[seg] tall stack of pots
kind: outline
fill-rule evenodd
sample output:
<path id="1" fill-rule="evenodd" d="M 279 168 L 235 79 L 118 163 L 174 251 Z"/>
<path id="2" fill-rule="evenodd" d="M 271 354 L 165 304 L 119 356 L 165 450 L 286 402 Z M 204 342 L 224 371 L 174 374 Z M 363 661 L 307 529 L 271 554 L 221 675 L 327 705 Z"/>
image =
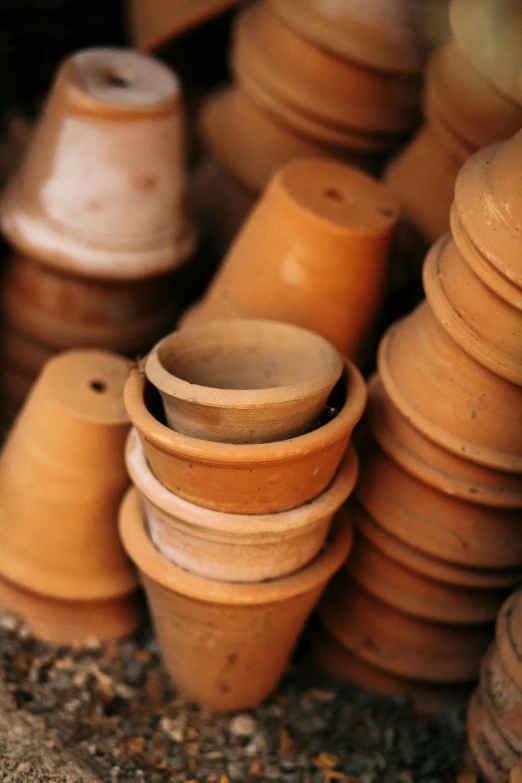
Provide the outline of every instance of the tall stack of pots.
<path id="1" fill-rule="evenodd" d="M 126 383 L 125 403 L 134 427 L 127 442 L 126 461 L 135 488 L 129 492 L 121 508 L 120 530 L 124 546 L 141 573 L 163 655 L 175 683 L 189 699 L 213 709 L 228 710 L 255 705 L 276 687 L 301 629 L 327 583 L 349 553 L 352 539 L 351 518 L 344 505 L 357 480 L 357 457 L 350 443 L 352 430 L 364 411 L 366 387 L 358 371 L 323 338 L 305 329 L 278 322 L 239 319 L 210 322 L 170 334 L 153 349 L 142 368 L 135 367 Z"/>
<path id="2" fill-rule="evenodd" d="M 409 250 L 418 262 L 422 259 L 428 246 L 448 230 L 450 209 L 456 177 L 462 165 L 477 150 L 510 137 L 522 127 L 522 92 L 514 77 L 520 71 L 522 47 L 520 9 L 517 3 L 505 2 L 501 13 L 495 0 L 473 3 L 466 0 L 451 0 L 450 17 L 454 39 L 434 53 L 428 63 L 423 101 L 424 124 L 407 146 L 389 166 L 384 180 L 400 201 L 403 213 L 403 251 Z"/>
<path id="3" fill-rule="evenodd" d="M 369 384 L 368 431 L 361 454 L 361 477 L 356 494 L 359 504 L 359 539 L 352 559 L 323 602 L 320 615 L 330 636 L 317 652 L 326 667 L 391 690 L 405 685 L 418 695 L 418 687 L 437 682 L 452 685 L 475 680 L 481 658 L 491 637 L 491 625 L 507 591 L 522 580 L 522 340 L 522 206 L 519 183 L 522 160 L 522 131 L 510 140 L 477 152 L 464 166 L 457 179 L 451 217 L 453 231 L 434 244 L 424 264 L 424 283 L 427 299 L 411 315 L 391 327 L 379 344 L 378 372 Z"/>
<path id="4" fill-rule="evenodd" d="M 194 232 L 184 212 L 184 149 L 180 86 L 174 73 L 154 59 L 129 51 L 114 49 L 89 49 L 71 56 L 61 66 L 26 155 L 3 197 L 0 209 L 2 230 L 14 249 L 3 284 L 2 303 L 3 316 L 2 351 L 3 387 L 7 416 L 19 406 L 44 362 L 57 352 L 76 347 L 97 347 L 134 356 L 149 349 L 170 327 L 180 308 L 177 271 L 194 247 Z"/>
<path id="5" fill-rule="evenodd" d="M 263 0 L 239 13 L 234 35 L 231 56 L 234 85 L 208 99 L 201 116 L 201 130 L 209 155 L 194 182 L 194 199 L 221 248 L 227 246 L 262 190 L 278 168 L 293 159 L 308 157 L 336 158 L 377 174 L 386 158 L 395 151 L 417 123 L 423 54 L 423 4 L 409 0 L 375 0 L 365 3 L 328 4 L 311 0 Z"/>

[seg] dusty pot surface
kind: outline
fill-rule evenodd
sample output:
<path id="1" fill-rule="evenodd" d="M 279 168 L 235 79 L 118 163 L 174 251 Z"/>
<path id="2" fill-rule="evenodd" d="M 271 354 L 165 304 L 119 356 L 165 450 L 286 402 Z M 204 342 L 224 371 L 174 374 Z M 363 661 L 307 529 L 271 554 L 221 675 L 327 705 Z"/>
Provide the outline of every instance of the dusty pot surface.
<path id="1" fill-rule="evenodd" d="M 275 175 L 243 226 L 201 304 L 183 320 L 182 324 L 227 317 L 269 318 L 294 323 L 317 332 L 334 344 L 341 353 L 352 356 L 362 349 L 378 315 L 384 293 L 391 241 L 397 218 L 397 206 L 382 185 L 368 175 L 339 163 L 317 160 L 291 162 Z"/>
<path id="2" fill-rule="evenodd" d="M 522 690 L 522 588 L 518 588 L 506 601 L 498 615 L 496 627 L 496 642 L 503 665 L 511 678 L 519 689 Z"/>
<path id="3" fill-rule="evenodd" d="M 135 588 L 136 576 L 122 549 L 117 532 L 117 515 L 120 499 L 129 482 L 122 454 L 130 423 L 123 404 L 123 388 L 130 364 L 121 357 L 102 351 L 78 351 L 63 353 L 47 363 L 6 441 L 0 459 L 0 574 L 13 583 L 60 599 L 95 600 L 126 594 Z"/>
<path id="4" fill-rule="evenodd" d="M 481 779 L 489 783 L 505 783 L 508 779 L 510 771 L 515 765 L 522 751 L 522 747 L 513 748 L 495 725 L 484 704 L 481 689 L 477 688 L 474 693 L 469 703 L 467 719 L 467 725 L 469 745 L 471 752 L 481 774 Z"/>
<path id="5" fill-rule="evenodd" d="M 480 686 L 483 702 L 497 727 L 510 743 L 516 745 L 522 743 L 522 692 L 510 678 L 503 665 L 495 644 L 492 644 L 484 657 L 481 668 Z"/>
<path id="6" fill-rule="evenodd" d="M 426 259 L 423 270 L 424 289 L 431 308 L 440 323 L 465 352 L 491 371 L 514 384 L 522 387 L 522 311 L 514 307 L 497 295 L 480 279 L 466 262 L 449 234 L 432 247 Z"/>
<path id="7" fill-rule="evenodd" d="M 23 164 L 7 191 L 1 205 L 2 228 L 10 241 L 20 250 L 52 265 L 72 272 L 105 278 L 134 279 L 165 272 L 179 265 L 190 253 L 194 245 L 194 235 L 184 213 L 184 149 L 180 89 L 176 76 L 163 64 L 137 52 L 103 48 L 84 50 L 65 60 L 59 71 Z"/>
<path id="8" fill-rule="evenodd" d="M 138 368 L 131 370 L 125 389 L 125 404 L 130 417 L 140 435 L 147 459 L 153 472 L 162 484 L 176 494 L 193 503 L 220 511 L 243 514 L 264 514 L 294 508 L 316 497 L 328 486 L 336 472 L 353 430 L 362 415 L 366 400 L 366 389 L 362 377 L 353 365 L 347 362 L 342 382 L 328 403 L 340 411 L 335 417 L 313 431 L 292 439 L 266 444 L 231 444 L 206 441 L 180 434 L 166 427 L 159 418 L 158 405 L 154 403 L 153 388 L 145 380 Z"/>
<path id="9" fill-rule="evenodd" d="M 426 301 L 409 316 L 391 327 L 380 343 L 378 358 L 379 372 L 384 385 L 393 402 L 404 416 L 429 439 L 453 453 L 484 466 L 522 474 L 522 388 L 504 380 L 469 357 L 448 334 L 435 317 Z"/>
<path id="10" fill-rule="evenodd" d="M 315 333 L 291 324 L 251 319 L 232 319 L 205 322 L 168 335 L 155 346 L 147 358 L 145 368 L 146 377 L 160 391 L 168 424 L 174 430 L 194 438 L 225 443 L 268 443 L 294 437 L 309 431 L 318 425 L 331 392 L 343 372 L 343 359 L 333 345 Z"/>
<path id="11" fill-rule="evenodd" d="M 386 392 L 379 376 L 375 375 L 369 384 L 369 401 L 367 415 L 373 435 L 390 458 L 402 467 L 405 471 L 438 490 L 470 502 L 494 507 L 520 509 L 522 505 L 522 477 L 518 474 L 487 468 L 451 453 L 428 439 L 401 414 Z"/>
<path id="12" fill-rule="evenodd" d="M 207 578 L 229 582 L 253 582 L 285 576 L 303 567 L 315 557 L 323 545 L 334 517 L 353 489 L 357 475 L 357 458 L 353 447 L 349 449 L 333 482 L 318 498 L 298 508 L 274 514 L 252 515 L 241 515 L 215 511 L 197 506 L 171 493 L 155 478 L 146 461 L 141 443 L 136 431 L 131 431 L 126 448 L 126 463 L 131 479 L 140 493 L 150 536 L 155 546 L 165 558 L 186 570 Z"/>
<path id="13" fill-rule="evenodd" d="M 159 642 L 167 667 L 177 687 L 190 700 L 212 709 L 221 710 L 241 709 L 256 705 L 270 694 L 277 685 L 304 624 L 328 581 L 346 557 L 351 541 L 351 528 L 342 521 L 334 529 L 331 539 L 315 560 L 295 574 L 276 580 L 246 585 L 215 581 L 191 574 L 166 560 L 154 547 L 147 534 L 136 489 L 127 494 L 121 509 L 120 529 L 125 548 L 140 569 L 150 605 Z"/>
<path id="14" fill-rule="evenodd" d="M 492 637 L 491 625 L 477 626 L 461 626 L 432 622 L 408 615 L 371 596 L 368 592 L 350 580 L 348 572 L 344 568 L 332 582 L 319 608 L 319 614 L 322 622 L 334 637 L 346 648 L 358 657 L 375 666 L 399 676 L 423 681 L 452 683 L 469 682 L 477 677 L 482 656 Z"/>

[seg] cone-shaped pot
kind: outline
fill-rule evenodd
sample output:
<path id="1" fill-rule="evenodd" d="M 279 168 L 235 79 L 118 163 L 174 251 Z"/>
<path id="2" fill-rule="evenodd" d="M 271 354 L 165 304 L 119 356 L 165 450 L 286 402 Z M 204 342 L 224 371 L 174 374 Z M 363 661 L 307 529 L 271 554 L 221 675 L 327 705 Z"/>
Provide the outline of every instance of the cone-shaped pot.
<path id="1" fill-rule="evenodd" d="M 179 265 L 190 253 L 194 244 L 193 232 L 184 213 L 184 149 L 179 82 L 167 67 L 151 58 L 131 51 L 101 48 L 84 50 L 65 60 L 60 68 L 24 162 L 7 191 L 1 205 L 2 228 L 11 243 L 23 252 L 70 272 L 114 279 L 136 279 L 168 271 Z"/>
<path id="2" fill-rule="evenodd" d="M 522 752 L 522 744 L 517 748 L 512 747 L 494 723 L 485 706 L 480 688 L 474 692 L 469 704 L 467 718 L 467 726 L 469 745 L 473 758 L 481 774 L 481 779 L 489 783 L 505 783 L 508 779 L 510 771 L 515 765 Z"/>
<path id="3" fill-rule="evenodd" d="M 309 431 L 318 425 L 332 390 L 342 374 L 344 364 L 341 355 L 328 341 L 313 332 L 290 324 L 251 319 L 231 319 L 206 322 L 171 334 L 161 340 L 150 353 L 144 366 L 147 378 L 161 394 L 168 425 L 174 430 L 194 438 L 225 443 L 267 443 L 291 438 Z"/>
<path id="4" fill-rule="evenodd" d="M 269 695 L 277 685 L 304 624 L 328 581 L 346 557 L 351 542 L 351 529 L 342 514 L 334 528 L 331 540 L 313 562 L 294 574 L 275 580 L 247 585 L 213 581 L 189 573 L 164 559 L 154 547 L 147 535 L 136 489 L 126 495 L 121 511 L 120 529 L 125 548 L 140 569 L 151 609 L 160 646 L 167 667 L 177 687 L 190 700 L 214 710 L 236 710 L 256 705 Z"/>
<path id="5" fill-rule="evenodd" d="M 165 558 L 192 573 L 211 579 L 229 582 L 254 582 L 282 577 L 302 568 L 315 557 L 323 545 L 331 525 L 332 519 L 353 489 L 357 475 L 357 458 L 353 447 L 349 449 L 338 472 L 329 487 L 315 499 L 295 509 L 274 514 L 252 515 L 238 515 L 215 511 L 197 506 L 168 491 L 154 476 L 145 459 L 143 449 L 136 431 L 131 431 L 126 448 L 126 463 L 132 481 L 140 493 L 150 536 L 155 546 Z"/>
<path id="6" fill-rule="evenodd" d="M 320 160 L 292 162 L 276 174 L 244 225 L 224 261 L 203 301 L 184 318 L 183 324 L 216 318 L 238 317 L 265 318 L 291 322 L 317 332 L 334 344 L 341 353 L 352 356 L 361 350 L 378 314 L 384 291 L 391 239 L 397 216 L 396 206 L 383 187 L 368 175 L 344 165 Z"/>
<path id="7" fill-rule="evenodd" d="M 493 720 L 507 739 L 514 744 L 520 744 L 522 740 L 522 692 L 509 676 L 502 664 L 496 645 L 492 644 L 482 662 L 480 682 L 481 694 L 485 705 Z"/>
<path id="8" fill-rule="evenodd" d="M 35 385 L 4 446 L 0 459 L 0 575 L 16 585 L 60 599 L 85 601 L 105 599 L 130 593 L 136 585 L 136 576 L 124 553 L 118 537 L 117 518 L 119 503 L 128 482 L 123 453 L 129 422 L 123 403 L 123 388 L 128 372 L 128 362 L 116 355 L 98 351 L 77 351 L 62 354 L 48 362 Z"/>
<path id="9" fill-rule="evenodd" d="M 131 370 L 125 389 L 125 404 L 130 417 L 140 435 L 148 461 L 154 474 L 163 485 L 176 494 L 193 503 L 220 511 L 242 514 L 265 514 L 297 507 L 319 495 L 329 484 L 336 472 L 353 430 L 363 413 L 366 400 L 366 391 L 363 379 L 354 366 L 347 361 L 343 379 L 328 403 L 339 411 L 333 418 L 309 433 L 284 441 L 260 444 L 231 444 L 206 441 L 177 433 L 162 423 L 151 385 L 147 385 L 138 367 Z"/>
<path id="10" fill-rule="evenodd" d="M 379 345 L 378 363 L 381 379 L 393 402 L 404 416 L 429 439 L 453 453 L 488 467 L 522 474 L 522 388 L 504 380 L 469 357 L 448 334 L 436 319 L 426 301 L 409 316 L 391 327 Z"/>
<path id="11" fill-rule="evenodd" d="M 497 618 L 496 631 L 496 642 L 503 665 L 511 678 L 519 689 L 522 690 L 522 588 L 518 588 L 506 601 Z"/>

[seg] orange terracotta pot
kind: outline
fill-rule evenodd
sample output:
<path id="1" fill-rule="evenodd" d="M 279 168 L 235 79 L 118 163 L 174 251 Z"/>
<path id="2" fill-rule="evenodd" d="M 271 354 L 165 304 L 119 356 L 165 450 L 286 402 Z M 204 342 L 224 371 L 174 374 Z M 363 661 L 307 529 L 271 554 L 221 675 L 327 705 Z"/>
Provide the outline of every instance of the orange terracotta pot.
<path id="1" fill-rule="evenodd" d="M 429 439 L 451 452 L 488 467 L 522 474 L 522 388 L 510 383 L 491 372 L 467 355 L 447 333 L 434 316 L 427 302 L 423 302 L 410 316 L 391 327 L 380 343 L 378 361 L 380 376 L 388 394 L 401 413 Z"/>
<path id="2" fill-rule="evenodd" d="M 397 610 L 375 598 L 362 588 L 351 581 L 347 572 L 345 568 L 332 582 L 319 608 L 319 615 L 323 624 L 342 646 L 367 663 L 401 677 L 422 681 L 447 683 L 470 682 L 478 676 L 481 658 L 492 637 L 492 626 L 459 626 L 433 622 L 414 617 Z"/>
<path id="3" fill-rule="evenodd" d="M 383 187 L 368 175 L 338 163 L 316 160 L 290 163 L 275 175 L 235 241 L 202 302 L 182 320 L 182 325 L 215 318 L 239 317 L 266 318 L 294 323 L 316 331 L 335 345 L 340 352 L 352 356 L 362 351 L 375 324 L 383 298 L 392 236 L 397 217 L 396 206 Z"/>
<path id="4" fill-rule="evenodd" d="M 159 420 L 150 386 L 146 388 L 144 377 L 138 368 L 131 370 L 125 389 L 125 404 L 130 417 L 140 435 L 147 459 L 153 472 L 162 484 L 177 495 L 197 505 L 237 514 L 266 514 L 297 507 L 319 495 L 329 484 L 336 472 L 354 427 L 363 414 L 366 398 L 365 383 L 354 366 L 347 362 L 344 379 L 347 392 L 344 402 L 340 401 L 338 415 L 314 431 L 289 440 L 265 444 L 230 444 L 205 441 L 176 433 Z"/>
<path id="5" fill-rule="evenodd" d="M 510 744 L 516 746 L 522 744 L 522 692 L 511 679 L 504 668 L 495 644 L 493 644 L 482 661 L 480 683 L 481 694 L 485 708 L 489 713 L 494 723 Z"/>
<path id="6" fill-rule="evenodd" d="M 35 385 L 4 446 L 0 459 L 0 575 L 16 585 L 61 600 L 96 601 L 106 600 L 132 592 L 137 584 L 136 576 L 122 549 L 117 533 L 117 513 L 120 500 L 128 482 L 122 451 L 130 424 L 123 405 L 123 387 L 128 371 L 128 362 L 121 357 L 98 351 L 77 351 L 63 354 L 49 361 Z"/>
<path id="7" fill-rule="evenodd" d="M 420 572 L 451 584 L 475 587 L 489 587 L 514 585 L 522 580 L 522 530 L 519 510 L 489 507 L 467 502 L 435 489 L 404 470 L 401 466 L 388 457 L 375 443 L 368 442 L 359 447 L 363 466 L 357 488 L 357 497 L 364 508 L 382 529 L 408 547 L 400 561 L 416 570 L 414 562 L 424 563 L 427 569 Z M 434 558 L 433 572 L 427 563 Z M 449 581 L 450 573 L 458 581 Z"/>
<path id="8" fill-rule="evenodd" d="M 511 771 L 509 779 L 509 783 L 522 783 L 522 761 L 517 763 Z"/>
<path id="9" fill-rule="evenodd" d="M 463 350 L 484 366 L 512 383 L 522 387 L 522 311 L 510 305 L 485 285 L 466 262 L 448 233 L 433 247 L 427 257 L 423 271 L 424 286 L 431 309 L 440 323 Z"/>
<path id="10" fill-rule="evenodd" d="M 469 744 L 473 758 L 485 783 L 505 783 L 508 779 L 511 770 L 517 762 L 522 751 L 522 747 L 514 748 L 509 744 L 496 727 L 484 706 L 480 689 L 476 689 L 472 697 L 468 709 L 467 724 Z"/>
<path id="11" fill-rule="evenodd" d="M 151 609 L 160 646 L 168 669 L 176 685 L 189 700 L 215 710 L 243 709 L 258 704 L 275 689 L 305 622 L 328 581 L 347 555 L 351 539 L 351 527 L 341 524 L 335 527 L 331 541 L 313 562 L 295 574 L 275 580 L 247 585 L 213 581 L 192 574 L 170 563 L 157 552 L 147 536 L 137 494 L 135 490 L 127 494 L 121 510 L 120 529 L 125 548 L 140 569 Z"/>
<path id="12" fill-rule="evenodd" d="M 194 233 L 184 213 L 184 147 L 179 84 L 174 74 L 164 65 L 136 52 L 104 48 L 84 50 L 70 57 L 61 66 L 23 164 L 4 196 L 1 206 L 2 229 L 11 243 L 22 252 L 68 272 L 112 279 L 136 279 L 167 272 L 182 263 L 194 248 Z"/>
<path id="13" fill-rule="evenodd" d="M 165 558 L 192 573 L 211 579 L 229 582 L 254 582 L 281 577 L 296 571 L 305 566 L 317 555 L 324 543 L 334 517 L 353 489 L 356 480 L 358 465 L 355 451 L 350 447 L 334 480 L 322 494 L 308 503 L 290 511 L 259 515 L 239 515 L 209 510 L 190 503 L 165 489 L 154 476 L 148 465 L 137 433 L 133 429 L 127 442 L 126 463 L 131 479 L 140 493 L 151 540 Z M 344 514 L 347 526 L 352 513 L 340 512 Z"/>
<path id="14" fill-rule="evenodd" d="M 367 415 L 372 432 L 381 447 L 393 461 L 400 465 L 405 471 L 438 490 L 470 502 L 493 507 L 521 509 L 522 505 L 522 478 L 517 474 L 487 468 L 451 453 L 428 439 L 403 416 L 391 401 L 378 375 L 374 375 L 369 385 L 369 401 Z"/>
<path id="15" fill-rule="evenodd" d="M 447 712 L 453 709 L 460 709 L 466 704 L 471 688 L 464 685 L 444 685 L 440 683 L 434 685 L 400 677 L 371 665 L 343 647 L 328 631 L 322 629 L 313 641 L 312 654 L 320 669 L 328 674 L 353 683 L 360 687 L 388 695 L 400 693 L 408 694 L 417 713 L 429 716 Z"/>
<path id="16" fill-rule="evenodd" d="M 327 400 L 343 372 L 344 363 L 340 354 L 328 341 L 311 331 L 289 324 L 272 321 L 232 319 L 206 322 L 168 335 L 155 346 L 146 359 L 145 370 L 148 380 L 160 391 L 168 425 L 174 430 L 193 438 L 226 443 L 268 443 L 295 437 L 316 428 L 323 417 Z"/>
<path id="17" fill-rule="evenodd" d="M 519 588 L 507 599 L 497 617 L 496 632 L 496 641 L 502 663 L 508 674 L 518 688 L 522 691 L 522 588 Z"/>

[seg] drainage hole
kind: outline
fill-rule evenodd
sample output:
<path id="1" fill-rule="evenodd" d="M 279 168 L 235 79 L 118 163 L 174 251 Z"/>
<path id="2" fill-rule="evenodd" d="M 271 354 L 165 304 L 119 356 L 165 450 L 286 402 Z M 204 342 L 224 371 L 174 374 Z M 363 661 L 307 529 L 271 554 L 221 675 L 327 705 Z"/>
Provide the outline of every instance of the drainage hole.
<path id="1" fill-rule="evenodd" d="M 105 392 L 107 387 L 106 386 L 105 382 L 98 380 L 94 380 L 90 382 L 90 388 L 97 393 L 101 393 Z"/>

